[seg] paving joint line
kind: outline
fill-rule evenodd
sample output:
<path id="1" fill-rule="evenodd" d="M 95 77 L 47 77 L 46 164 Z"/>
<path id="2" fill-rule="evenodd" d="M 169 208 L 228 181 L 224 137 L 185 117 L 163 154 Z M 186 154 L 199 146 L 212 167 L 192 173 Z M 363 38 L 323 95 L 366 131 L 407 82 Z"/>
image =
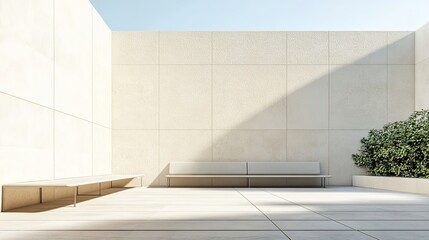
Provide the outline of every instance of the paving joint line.
<path id="1" fill-rule="evenodd" d="M 236 188 L 235 189 L 236 191 L 252 205 L 262 214 L 279 230 L 284 236 L 286 236 L 287 239 L 292 240 L 283 230 L 280 230 L 282 229 L 262 211 L 246 197 Z"/>
<path id="2" fill-rule="evenodd" d="M 302 205 L 288 199 L 286 199 L 275 194 L 269 191 L 263 190 L 265 192 L 271 195 L 289 202 L 295 205 L 303 208 L 309 211 L 326 218 L 337 223 L 357 232 L 361 233 L 367 236 L 377 240 L 381 240 L 377 238 L 370 235 L 366 233 L 351 227 L 344 224 L 336 220 L 322 214 L 314 211 Z"/>

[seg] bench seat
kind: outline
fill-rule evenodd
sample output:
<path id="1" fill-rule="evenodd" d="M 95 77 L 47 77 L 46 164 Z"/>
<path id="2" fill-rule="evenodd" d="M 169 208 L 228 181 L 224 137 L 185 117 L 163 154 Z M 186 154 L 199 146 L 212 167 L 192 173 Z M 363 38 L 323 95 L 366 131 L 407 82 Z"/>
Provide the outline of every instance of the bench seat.
<path id="1" fill-rule="evenodd" d="M 332 176 L 330 175 L 289 175 L 291 174 L 285 175 L 219 175 L 221 174 L 213 175 L 172 175 L 170 174 L 165 176 L 168 178 L 201 178 L 205 177 L 210 178 L 328 178 Z"/>
<path id="2" fill-rule="evenodd" d="M 40 203 L 42 203 L 43 187 L 70 187 L 74 188 L 74 205 L 76 208 L 76 204 L 78 192 L 78 187 L 80 186 L 92 184 L 99 184 L 99 191 L 98 195 L 101 195 L 101 183 L 107 182 L 111 182 L 121 180 L 131 179 L 139 177 L 143 178 L 145 174 L 130 174 L 128 175 L 102 175 L 81 177 L 69 178 L 49 180 L 36 181 L 15 183 L 3 184 L 2 187 L 2 196 L 4 196 L 3 191 L 4 193 L 4 188 L 9 187 L 35 187 L 39 188 L 39 193 Z M 2 208 L 3 211 L 3 205 Z"/>
<path id="3" fill-rule="evenodd" d="M 4 184 L 3 187 L 73 187 L 85 185 L 98 183 L 115 181 L 135 178 L 145 176 L 142 174 L 133 174 L 131 175 L 105 175 L 91 176 L 83 177 L 69 178 L 50 180 L 36 181 L 16 183 Z"/>
<path id="4" fill-rule="evenodd" d="M 170 164 L 169 174 L 166 175 L 167 181 L 167 185 L 170 186 L 170 179 L 173 178 L 244 178 L 248 179 L 248 187 L 250 187 L 250 178 L 321 178 L 321 187 L 325 187 L 325 179 L 332 176 L 321 174 L 320 166 L 320 162 L 174 162 Z"/>

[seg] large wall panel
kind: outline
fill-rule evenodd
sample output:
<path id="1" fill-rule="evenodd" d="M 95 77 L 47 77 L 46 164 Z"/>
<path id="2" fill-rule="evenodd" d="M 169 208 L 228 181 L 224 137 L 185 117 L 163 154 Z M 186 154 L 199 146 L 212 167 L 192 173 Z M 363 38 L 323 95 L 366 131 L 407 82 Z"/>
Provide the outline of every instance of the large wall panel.
<path id="1" fill-rule="evenodd" d="M 0 160 L 1 164 L 0 173 L 0 183 L 9 182 L 52 179 L 54 173 L 53 164 L 53 110 L 27 101 L 23 101 L 16 97 L 0 94 L 0 130 L 1 134 L 0 141 Z"/>
<path id="2" fill-rule="evenodd" d="M 57 0 L 55 3 L 55 101 L 55 109 L 87 120 L 92 121 L 92 57 L 92 7 L 89 1 L 85 0 Z"/>
<path id="3" fill-rule="evenodd" d="M 416 44 L 415 49 L 416 54 L 415 55 L 415 109 L 418 110 L 425 109 L 429 109 L 429 48 L 429 24 L 427 24 L 415 32 L 415 40 Z"/>
<path id="4" fill-rule="evenodd" d="M 365 129 L 380 128 L 383 124 L 387 122 L 387 65 L 333 65 L 330 69 L 330 106 L 329 110 L 330 118 L 330 128 L 335 129 Z"/>
<path id="5" fill-rule="evenodd" d="M 387 55 L 388 51 L 387 46 L 387 32 L 329 32 L 329 60 L 330 64 L 387 64 Z"/>
<path id="6" fill-rule="evenodd" d="M 53 46 L 53 32 L 54 22 L 53 0 L 28 1 L 26 0 L 0 0 L 0 87 L 0 91 L 27 100 L 52 108 L 53 106 Z M 23 9 L 27 9 L 28 12 L 23 13 Z"/>
<path id="7" fill-rule="evenodd" d="M 63 178 L 83 176 L 88 176 L 92 175 L 92 123 L 63 113 L 56 112 L 55 115 L 55 178 Z"/>
<path id="8" fill-rule="evenodd" d="M 212 123 L 211 112 L 212 114 L 211 101 L 212 98 L 211 93 L 211 67 L 204 65 L 189 65 L 185 66 L 171 65 L 161 66 L 160 71 L 160 129 L 211 129 Z"/>
<path id="9" fill-rule="evenodd" d="M 213 129 L 286 129 L 286 66 L 272 65 L 213 65 Z"/>
<path id="10" fill-rule="evenodd" d="M 113 139 L 112 146 L 113 144 L 112 155 L 114 160 L 112 163 L 112 172 L 118 174 L 134 174 L 143 173 L 145 174 L 144 183 L 148 185 L 159 185 L 158 174 L 160 170 L 158 155 L 159 157 L 159 137 L 158 130 L 113 130 Z"/>
<path id="11" fill-rule="evenodd" d="M 155 65 L 113 65 L 112 74 L 113 87 L 112 92 L 112 127 L 115 129 L 158 129 L 159 111 L 159 66 Z"/>
<path id="12" fill-rule="evenodd" d="M 119 173 L 133 172 L 137 169 L 150 176 L 147 184 L 166 186 L 165 176 L 168 172 L 168 163 L 176 161 L 320 161 L 323 173 L 334 175 L 331 185 L 351 185 L 351 175 L 364 172 L 355 166 L 350 155 L 358 150 L 360 140 L 373 128 L 379 128 L 387 122 L 405 119 L 414 110 L 414 34 L 408 32 L 181 32 L 114 32 L 113 58 L 114 80 L 113 111 L 114 127 L 119 132 L 113 135 L 113 171 Z M 241 185 L 246 183 L 236 180 L 195 179 L 174 181 L 174 185 L 224 186 Z M 314 181 L 289 181 L 264 179 L 255 184 L 283 185 L 318 184 Z M 425 76 L 425 68 L 421 67 L 416 75 Z M 127 153 L 126 148 L 131 146 L 131 150 Z"/>
<path id="13" fill-rule="evenodd" d="M 112 36 L 111 31 L 97 12 L 93 9 L 93 35 L 92 39 L 93 53 L 93 57 L 92 62 L 93 66 L 92 70 L 93 84 L 92 86 L 93 122 L 101 125 L 105 127 L 111 128 L 112 122 L 112 67 L 111 63 L 112 47 Z"/>
<path id="14" fill-rule="evenodd" d="M 112 132 L 110 128 L 108 128 L 94 124 L 93 123 L 92 136 L 92 175 L 98 175 L 111 174 L 112 170 L 112 160 L 111 162 L 112 156 Z"/>

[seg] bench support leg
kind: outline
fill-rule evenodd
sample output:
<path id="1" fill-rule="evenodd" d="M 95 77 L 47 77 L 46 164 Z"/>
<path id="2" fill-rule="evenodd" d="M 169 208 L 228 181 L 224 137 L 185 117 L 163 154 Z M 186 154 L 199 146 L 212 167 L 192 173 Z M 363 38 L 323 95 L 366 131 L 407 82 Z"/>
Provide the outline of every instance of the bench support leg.
<path id="1" fill-rule="evenodd" d="M 170 187 L 170 178 L 167 178 L 167 187 Z"/>
<path id="2" fill-rule="evenodd" d="M 250 177 L 248 177 L 248 188 L 250 188 Z"/>
<path id="3" fill-rule="evenodd" d="M 77 197 L 78 189 L 76 186 L 74 189 L 74 207 L 76 207 Z"/>
<path id="4" fill-rule="evenodd" d="M 41 205 L 43 202 L 43 189 L 41 188 L 39 188 L 39 201 Z"/>
<path id="5" fill-rule="evenodd" d="M 1 191 L 2 195 L 1 210 L 1 212 L 4 212 L 4 203 L 5 199 L 4 194 L 4 186 L 2 186 L 2 193 Z"/>

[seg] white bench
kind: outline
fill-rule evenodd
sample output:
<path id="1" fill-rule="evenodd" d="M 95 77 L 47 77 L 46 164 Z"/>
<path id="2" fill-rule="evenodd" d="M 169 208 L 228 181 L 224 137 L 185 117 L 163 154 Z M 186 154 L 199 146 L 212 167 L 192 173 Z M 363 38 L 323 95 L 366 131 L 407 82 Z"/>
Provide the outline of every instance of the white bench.
<path id="1" fill-rule="evenodd" d="M 250 187 L 250 180 L 253 178 L 321 178 L 321 187 L 326 187 L 326 178 L 330 178 L 332 175 L 321 175 L 320 162 L 171 162 L 169 168 L 169 173 L 166 177 L 167 179 L 167 185 L 170 186 L 170 179 L 175 178 L 246 178 L 248 181 L 248 187 Z"/>
<path id="2" fill-rule="evenodd" d="M 42 204 L 43 187 L 74 187 L 74 207 L 76 207 L 77 198 L 79 189 L 79 186 L 87 185 L 92 184 L 99 184 L 98 195 L 101 196 L 101 183 L 110 182 L 112 187 L 113 181 L 123 180 L 136 178 L 138 177 L 142 178 L 145 176 L 142 174 L 133 174 L 131 175 L 103 175 L 83 177 L 71 178 L 58 179 L 52 180 L 39 181 L 27 182 L 16 183 L 6 184 L 2 185 L 2 195 L 4 198 L 4 189 L 7 187 L 35 187 L 39 188 L 39 199 Z M 2 212 L 3 210 L 3 205 L 4 201 L 2 201 Z M 142 187 L 142 179 L 140 183 Z"/>

